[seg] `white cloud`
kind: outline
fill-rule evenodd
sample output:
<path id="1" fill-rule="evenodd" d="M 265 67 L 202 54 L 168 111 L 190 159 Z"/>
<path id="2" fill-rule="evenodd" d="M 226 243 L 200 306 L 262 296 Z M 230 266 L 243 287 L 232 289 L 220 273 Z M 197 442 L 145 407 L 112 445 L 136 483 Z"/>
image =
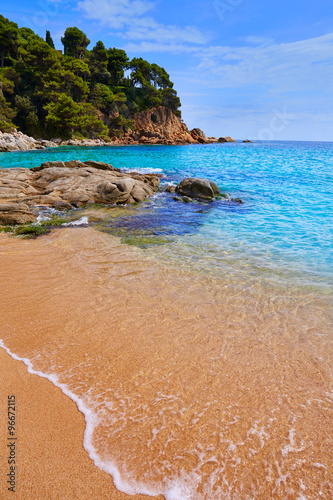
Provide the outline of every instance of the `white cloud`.
<path id="1" fill-rule="evenodd" d="M 145 15 L 155 9 L 155 3 L 147 0 L 80 0 L 77 5 L 89 18 L 97 21 L 114 29 L 123 30 L 122 35 L 125 39 L 132 40 L 142 40 L 150 42 L 157 42 L 165 47 L 176 43 L 202 44 L 205 43 L 205 38 L 197 28 L 193 26 L 183 26 L 165 25 L 156 21 L 153 17 Z"/>
<path id="2" fill-rule="evenodd" d="M 154 9 L 155 3 L 147 0 L 83 0 L 78 2 L 78 7 L 85 12 L 88 17 L 116 29 L 122 29 L 129 23 L 134 20 L 139 16 L 142 16 L 151 10 Z"/>
<path id="3" fill-rule="evenodd" d="M 278 88 L 280 92 L 289 91 L 315 90 L 317 88 L 326 88 L 330 90 L 333 88 L 333 74 L 332 70 L 333 54 L 333 33 L 319 37 L 296 42 L 279 44 L 273 43 L 268 46 L 261 45 L 254 47 L 245 46 L 241 47 L 213 46 L 197 50 L 193 53 L 200 62 L 191 73 L 197 76 L 203 84 L 213 87 L 239 87 L 257 84 Z"/>

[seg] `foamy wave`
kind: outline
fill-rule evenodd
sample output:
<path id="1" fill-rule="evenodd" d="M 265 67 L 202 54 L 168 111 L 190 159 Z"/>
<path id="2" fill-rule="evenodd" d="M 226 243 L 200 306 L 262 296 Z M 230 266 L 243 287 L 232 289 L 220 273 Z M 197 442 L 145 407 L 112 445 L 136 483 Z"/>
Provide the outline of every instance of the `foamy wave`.
<path id="1" fill-rule="evenodd" d="M 140 168 L 135 168 L 133 171 L 133 168 L 129 168 L 121 169 L 125 172 L 135 172 L 143 174 L 163 173 L 163 170 L 160 168 L 156 168 L 142 167 Z"/>
<path id="2" fill-rule="evenodd" d="M 87 225 L 89 221 L 88 222 L 88 217 L 84 216 L 79 219 L 68 223 L 64 223 L 63 226 L 78 226 Z"/>

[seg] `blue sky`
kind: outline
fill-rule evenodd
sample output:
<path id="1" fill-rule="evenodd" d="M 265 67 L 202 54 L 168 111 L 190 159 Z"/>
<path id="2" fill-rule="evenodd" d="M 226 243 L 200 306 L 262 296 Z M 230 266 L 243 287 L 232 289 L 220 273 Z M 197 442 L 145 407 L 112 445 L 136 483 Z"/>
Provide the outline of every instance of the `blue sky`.
<path id="1" fill-rule="evenodd" d="M 130 57 L 138 56 L 165 67 L 174 82 L 182 102 L 182 118 L 190 128 L 201 127 L 207 135 L 221 136 L 230 135 L 238 139 L 301 140 L 333 140 L 333 0 L 283 0 L 272 2 L 268 0 L 132 0 L 29 0 L 17 0 L 2 6 L 1 14 L 23 26 L 29 26 L 42 37 L 49 29 L 58 49 L 62 47 L 60 40 L 66 27 L 76 26 L 85 32 L 91 41 L 90 49 L 100 39 L 108 47 L 114 46 L 125 49 Z"/>

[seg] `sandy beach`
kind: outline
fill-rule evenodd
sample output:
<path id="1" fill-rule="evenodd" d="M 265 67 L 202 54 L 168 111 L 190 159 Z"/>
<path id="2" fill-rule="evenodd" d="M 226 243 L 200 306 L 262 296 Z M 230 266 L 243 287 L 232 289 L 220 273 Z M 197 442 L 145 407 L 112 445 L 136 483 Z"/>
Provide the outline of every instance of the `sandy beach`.
<path id="1" fill-rule="evenodd" d="M 47 379 L 28 373 L 24 363 L 13 359 L 1 349 L 1 384 L 2 411 L 6 414 L 7 395 L 15 395 L 17 444 L 17 496 L 20 500 L 87 499 L 129 499 L 115 488 L 110 475 L 98 469 L 84 448 L 109 472 L 116 471 L 116 482 L 129 493 L 140 492 L 162 493 L 169 498 L 223 498 L 228 489 L 236 497 L 243 491 L 249 495 L 256 488 L 255 498 L 293 499 L 293 491 L 306 489 L 308 498 L 329 498 L 331 491 L 330 407 L 327 397 L 330 381 L 331 344 L 325 303 L 307 293 L 303 296 L 265 295 L 259 290 L 242 290 L 236 286 L 221 286 L 220 282 L 161 267 L 138 249 L 121 244 L 118 239 L 89 228 L 65 228 L 37 239 L 27 240 L 1 235 L 0 242 L 2 293 L 0 304 L 1 327 L 4 344 L 20 358 L 29 358 L 35 370 L 57 377 L 57 383 L 66 388 L 80 401 L 89 423 L 86 434 L 84 417 L 73 401 Z M 9 465 L 3 460 L 1 466 L 1 498 L 13 498 L 4 486 Z M 6 457 L 7 428 L 1 434 L 2 457 Z M 301 334 L 305 323 L 313 336 Z M 148 498 L 136 494 L 132 498 Z"/>
<path id="2" fill-rule="evenodd" d="M 1 348 L 0 353 L 0 362 L 1 366 L 0 381 L 2 407 L 4 412 L 8 395 L 15 395 L 17 403 L 17 480 L 16 495 L 8 491 L 5 478 L 8 471 L 6 456 L 7 435 L 4 428 L 1 433 L 1 499 L 16 498 L 22 500 L 42 500 L 106 499 L 124 500 L 130 498 L 141 500 L 149 498 L 144 495 L 129 496 L 116 490 L 110 475 L 98 469 L 89 457 L 82 444 L 85 425 L 84 417 L 78 410 L 76 404 L 48 381 L 28 372 L 24 363 L 14 360 Z"/>

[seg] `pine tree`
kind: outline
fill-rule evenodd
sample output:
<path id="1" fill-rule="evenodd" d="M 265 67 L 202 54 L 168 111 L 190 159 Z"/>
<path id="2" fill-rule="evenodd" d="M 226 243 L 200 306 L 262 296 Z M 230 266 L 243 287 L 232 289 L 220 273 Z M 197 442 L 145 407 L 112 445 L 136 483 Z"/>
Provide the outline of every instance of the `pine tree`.
<path id="1" fill-rule="evenodd" d="M 52 48 L 54 49 L 55 48 L 53 40 L 50 34 L 50 31 L 47 30 L 46 32 L 46 36 L 45 40 L 48 45 Z"/>

